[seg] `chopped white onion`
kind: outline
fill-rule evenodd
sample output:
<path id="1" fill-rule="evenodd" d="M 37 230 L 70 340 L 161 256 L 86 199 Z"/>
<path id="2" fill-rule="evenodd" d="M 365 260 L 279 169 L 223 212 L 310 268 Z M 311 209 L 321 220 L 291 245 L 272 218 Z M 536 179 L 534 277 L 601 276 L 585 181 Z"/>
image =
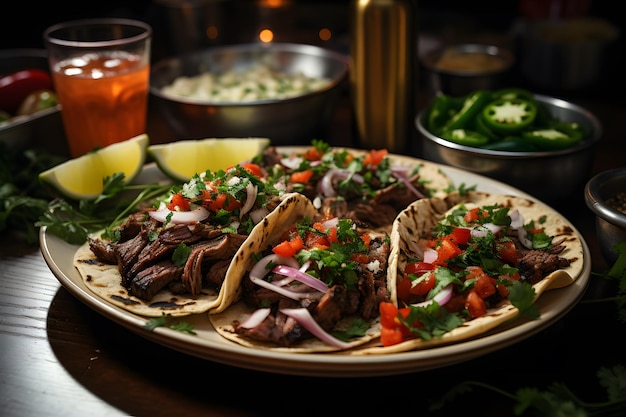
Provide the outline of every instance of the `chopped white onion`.
<path id="1" fill-rule="evenodd" d="M 256 201 L 258 191 L 258 187 L 249 182 L 246 187 L 246 200 L 243 206 L 241 207 L 239 215 L 240 219 L 247 213 L 252 209 Z"/>
<path id="2" fill-rule="evenodd" d="M 527 230 L 523 227 L 517 228 L 518 232 L 518 236 L 520 241 L 523 246 L 529 249 L 532 249 L 533 245 L 532 246 L 532 241 L 528 238 L 527 234 Z"/>
<path id="3" fill-rule="evenodd" d="M 509 216 L 511 219 L 511 224 L 510 226 L 515 229 L 518 229 L 524 226 L 524 218 L 522 214 L 520 213 L 518 209 L 513 209 L 513 210 L 509 212 Z"/>
<path id="4" fill-rule="evenodd" d="M 269 210 L 265 207 L 261 207 L 263 208 L 256 209 L 250 212 L 249 216 L 253 222 L 255 224 L 256 224 L 260 223 L 263 219 L 263 218 L 269 214 Z"/>
<path id="5" fill-rule="evenodd" d="M 431 248 L 428 248 L 424 250 L 423 255 L 423 261 L 427 263 L 433 263 L 437 260 L 438 256 L 438 255 L 437 251 Z"/>
<path id="6" fill-rule="evenodd" d="M 256 327 L 260 324 L 269 316 L 270 312 L 270 308 L 261 308 L 256 310 L 251 314 L 242 322 L 241 322 L 239 326 L 248 329 Z"/>
<path id="7" fill-rule="evenodd" d="M 322 341 L 332 346 L 342 349 L 348 349 L 352 347 L 351 344 L 340 340 L 336 338 L 322 328 L 314 319 L 306 308 L 294 308 L 292 309 L 281 309 L 280 311 L 284 314 L 294 319 L 302 326 L 308 330 L 309 332 Z"/>
<path id="8" fill-rule="evenodd" d="M 300 166 L 303 160 L 303 158 L 302 157 L 292 156 L 293 157 L 283 158 L 280 161 L 281 165 L 285 166 L 285 167 L 290 169 L 295 170 Z"/>
<path id="9" fill-rule="evenodd" d="M 150 217 L 165 224 L 169 215 L 171 214 L 170 223 L 179 224 L 192 224 L 197 223 L 209 217 L 209 212 L 205 207 L 200 206 L 190 211 L 173 211 L 165 208 L 149 212 Z"/>

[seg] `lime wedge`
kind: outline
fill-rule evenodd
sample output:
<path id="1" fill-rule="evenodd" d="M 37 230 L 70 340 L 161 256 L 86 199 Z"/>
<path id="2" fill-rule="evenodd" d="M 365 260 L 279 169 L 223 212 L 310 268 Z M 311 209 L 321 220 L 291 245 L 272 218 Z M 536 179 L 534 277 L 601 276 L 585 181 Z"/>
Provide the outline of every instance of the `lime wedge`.
<path id="1" fill-rule="evenodd" d="M 145 133 L 124 141 L 113 144 L 62 163 L 39 174 L 39 180 L 53 187 L 65 197 L 78 200 L 82 199 L 86 200 L 93 199 L 100 195 L 103 190 L 103 179 L 117 173 L 123 173 L 128 184 L 141 172 L 146 159 L 146 153 L 149 143 L 149 138 Z"/>
<path id="2" fill-rule="evenodd" d="M 178 181 L 186 182 L 194 175 L 208 170 L 215 171 L 226 169 L 248 160 L 261 153 L 270 143 L 270 138 L 261 138 L 251 137 L 249 138 L 211 138 L 196 140 L 184 140 L 163 144 L 150 145 L 147 151 L 148 155 L 154 160 L 163 173 Z"/>

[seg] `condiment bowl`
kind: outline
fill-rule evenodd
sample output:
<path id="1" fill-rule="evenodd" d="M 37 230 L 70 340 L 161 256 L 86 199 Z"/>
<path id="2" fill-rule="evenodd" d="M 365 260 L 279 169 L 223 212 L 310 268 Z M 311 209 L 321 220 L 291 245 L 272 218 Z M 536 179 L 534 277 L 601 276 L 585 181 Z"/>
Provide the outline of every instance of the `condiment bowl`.
<path id="1" fill-rule="evenodd" d="M 515 62 L 515 58 L 511 51 L 501 46 L 470 43 L 465 44 L 452 45 L 431 51 L 422 58 L 422 65 L 424 66 L 427 85 L 436 93 L 441 93 L 453 96 L 461 96 L 480 89 L 496 89 L 507 85 L 511 74 L 511 70 Z"/>
<path id="2" fill-rule="evenodd" d="M 17 116 L 5 122 L 0 124 L 0 143 L 5 144 L 8 148 L 21 150 L 36 145 L 41 145 L 45 148 L 58 152 L 60 148 L 56 144 L 60 144 L 62 149 L 66 148 L 65 139 L 65 132 L 61 117 L 61 106 L 58 104 L 53 107 L 41 110 L 33 114 Z M 19 49 L 8 49 L 0 51 L 0 74 L 6 74 L 27 69 L 39 69 L 48 71 L 47 53 L 44 49 L 30 48 L 21 48 Z"/>
<path id="3" fill-rule="evenodd" d="M 626 242 L 626 212 L 624 212 L 626 205 L 626 196 L 622 200 L 621 211 L 615 201 L 621 196 L 626 195 L 626 167 L 622 167 L 602 172 L 597 174 L 590 179 L 585 186 L 584 195 L 585 201 L 588 207 L 596 216 L 596 233 L 602 255 L 608 263 L 612 265 L 616 261 L 618 254 L 614 249 L 615 245 L 620 242 Z"/>
<path id="4" fill-rule="evenodd" d="M 163 116 L 176 135 L 175 139 L 198 139 L 210 137 L 269 137 L 274 145 L 285 145 L 310 144 L 312 139 L 325 139 L 332 118 L 335 102 L 347 82 L 348 68 L 348 58 L 340 53 L 312 45 L 283 43 L 253 43 L 211 48 L 163 60 L 154 64 L 151 71 L 150 92 Z M 294 97 L 248 101 L 213 101 L 172 96 L 163 92 L 163 88 L 182 76 L 193 77 L 202 73 L 221 74 L 228 72 L 236 73 L 249 70 L 259 64 L 264 64 L 278 74 L 294 74 L 299 73 L 312 78 L 323 78 L 328 81 L 324 86 Z"/>
<path id="5" fill-rule="evenodd" d="M 490 177 L 518 188 L 550 204 L 559 203 L 581 191 L 589 178 L 593 161 L 593 153 L 596 143 L 602 138 L 602 127 L 600 121 L 589 111 L 575 104 L 558 98 L 539 95 L 533 95 L 537 101 L 544 104 L 548 112 L 557 119 L 566 122 L 577 122 L 588 134 L 575 145 L 565 149 L 544 151 L 512 151 L 494 150 L 462 145 L 435 135 L 426 129 L 425 124 L 428 108 L 420 112 L 415 120 L 420 137 L 423 158 Z"/>

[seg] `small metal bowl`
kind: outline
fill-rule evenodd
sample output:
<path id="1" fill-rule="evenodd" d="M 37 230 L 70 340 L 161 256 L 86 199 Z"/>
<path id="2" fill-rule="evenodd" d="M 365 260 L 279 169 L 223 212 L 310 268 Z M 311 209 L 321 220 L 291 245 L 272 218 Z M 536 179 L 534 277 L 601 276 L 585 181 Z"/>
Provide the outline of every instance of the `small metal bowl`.
<path id="1" fill-rule="evenodd" d="M 550 204 L 558 203 L 571 196 L 580 193 L 589 177 L 593 162 L 593 149 L 602 136 L 602 126 L 598 119 L 591 113 L 578 105 L 556 98 L 539 95 L 535 95 L 535 99 L 544 104 L 549 112 L 559 120 L 578 123 L 589 132 L 588 136 L 575 146 L 563 150 L 522 152 L 491 150 L 461 145 L 436 136 L 426 129 L 424 121 L 427 115 L 428 109 L 421 111 L 415 121 L 422 140 L 421 144 L 424 158 L 430 160 L 490 177 L 506 183 L 522 190 Z"/>
<path id="2" fill-rule="evenodd" d="M 198 139 L 210 137 L 269 137 L 274 145 L 309 145 L 312 139 L 324 139 L 329 128 L 336 99 L 347 81 L 348 69 L 348 58 L 342 54 L 312 45 L 283 43 L 269 44 L 254 43 L 211 48 L 158 62 L 151 69 L 150 92 L 162 114 L 177 137 L 172 139 Z M 162 88 L 181 76 L 195 76 L 203 72 L 221 73 L 229 71 L 244 71 L 261 62 L 270 65 L 273 70 L 282 73 L 302 72 L 305 76 L 330 79 L 330 83 L 318 90 L 292 98 L 243 102 L 215 103 L 175 97 L 162 93 Z"/>
<path id="3" fill-rule="evenodd" d="M 61 105 L 57 104 L 56 106 L 42 110 L 33 114 L 15 117 L 6 123 L 0 124 L 0 143 L 4 143 L 10 149 L 24 150 L 37 142 L 45 148 L 50 148 L 58 151 L 57 143 L 65 147 L 65 132 L 61 116 Z M 49 71 L 47 53 L 44 49 L 25 49 L 9 49 L 0 51 L 0 74 L 5 74 L 24 69 L 34 68 Z"/>
<path id="4" fill-rule="evenodd" d="M 473 44 L 461 44 L 446 47 L 432 51 L 423 57 L 422 62 L 425 69 L 427 84 L 434 92 L 454 96 L 462 96 L 481 89 L 498 89 L 507 85 L 515 59 L 513 54 L 509 50 L 495 45 Z"/>
<path id="5" fill-rule="evenodd" d="M 626 192 L 626 167 L 601 172 L 590 179 L 585 186 L 584 195 L 585 201 L 588 207 L 596 216 L 596 233 L 602 255 L 608 263 L 612 265 L 616 260 L 618 256 L 617 252 L 613 251 L 614 246 L 620 242 L 626 242 L 626 215 L 606 202 L 608 199 L 616 196 L 618 192 Z"/>

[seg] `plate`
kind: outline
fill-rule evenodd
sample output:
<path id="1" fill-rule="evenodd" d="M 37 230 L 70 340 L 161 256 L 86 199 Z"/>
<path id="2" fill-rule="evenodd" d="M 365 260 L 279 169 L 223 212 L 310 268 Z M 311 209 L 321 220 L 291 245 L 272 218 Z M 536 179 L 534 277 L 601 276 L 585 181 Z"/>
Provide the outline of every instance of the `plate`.
<path id="1" fill-rule="evenodd" d="M 429 370 L 458 363 L 482 356 L 521 341 L 541 331 L 556 322 L 575 306 L 583 295 L 588 284 L 591 270 L 590 253 L 588 246 L 576 228 L 570 224 L 571 228 L 581 237 L 584 261 L 582 273 L 571 286 L 544 293 L 536 302 L 542 316 L 536 320 L 519 319 L 475 338 L 455 344 L 386 355 L 351 356 L 344 353 L 320 354 L 292 354 L 245 347 L 226 340 L 219 336 L 210 323 L 205 313 L 186 317 L 185 321 L 192 324 L 197 334 L 191 335 L 161 327 L 151 331 L 143 329 L 147 319 L 110 304 L 90 291 L 84 284 L 82 278 L 73 265 L 73 258 L 78 246 L 72 245 L 53 235 L 46 233 L 45 227 L 40 230 L 40 245 L 43 256 L 50 269 L 60 282 L 70 293 L 95 311 L 149 340 L 177 351 L 204 359 L 236 367 L 273 373 L 317 377 L 366 377 L 396 375 Z M 441 164 L 440 169 L 458 186 L 463 183 L 467 186 L 476 185 L 477 190 L 492 193 L 516 195 L 536 200 L 524 192 L 498 181 Z M 154 164 L 147 164 L 136 181 L 154 182 L 164 180 L 163 176 Z M 391 156 L 407 162 L 433 164 L 432 162 L 403 156 Z"/>

